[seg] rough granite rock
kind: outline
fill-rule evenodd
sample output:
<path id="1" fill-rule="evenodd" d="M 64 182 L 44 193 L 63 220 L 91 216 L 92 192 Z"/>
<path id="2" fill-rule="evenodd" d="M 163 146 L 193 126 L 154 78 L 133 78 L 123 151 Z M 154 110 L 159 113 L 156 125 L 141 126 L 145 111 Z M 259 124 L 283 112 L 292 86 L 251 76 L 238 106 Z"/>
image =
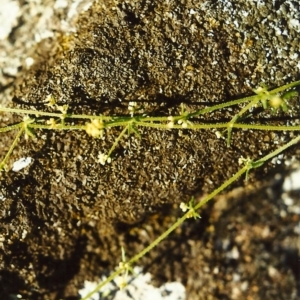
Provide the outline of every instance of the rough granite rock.
<path id="1" fill-rule="evenodd" d="M 240 156 L 256 159 L 270 152 L 291 139 L 292 133 L 284 132 L 234 131 L 231 147 L 227 148 L 225 139 L 218 139 L 214 131 L 168 131 L 149 129 L 139 129 L 142 139 L 131 136 L 122 139 L 113 154 L 111 163 L 103 166 L 97 160 L 99 153 L 107 153 L 119 133 L 120 129 L 111 129 L 105 133 L 105 139 L 94 139 L 81 132 L 38 131 L 35 140 L 21 141 L 11 157 L 11 162 L 23 157 L 33 157 L 30 166 L 18 172 L 9 171 L 1 174 L 1 235 L 0 270 L 3 295 L 20 293 L 26 299 L 74 299 L 83 280 L 96 278 L 101 270 L 112 269 L 120 261 L 120 246 L 124 246 L 129 256 L 139 251 L 181 214 L 176 208 L 180 202 L 187 201 L 193 195 L 200 197 L 216 188 L 239 169 L 237 161 Z M 47 59 L 36 64 L 17 80 L 12 106 L 42 110 L 51 110 L 46 104 L 47 96 L 52 95 L 60 105 L 67 104 L 72 113 L 119 115 L 128 114 L 128 103 L 135 100 L 141 108 L 140 112 L 150 115 L 166 115 L 179 112 L 181 102 L 190 110 L 254 93 L 250 90 L 262 82 L 273 87 L 299 78 L 299 3 L 292 1 L 270 3 L 266 1 L 107 1 L 94 1 L 93 6 L 79 17 L 75 34 L 62 36 L 53 46 L 56 51 L 46 55 Z M 274 166 L 274 160 L 252 174 L 252 184 L 260 194 L 260 198 L 248 187 L 255 199 L 241 202 L 235 200 L 238 206 L 226 210 L 231 226 L 222 224 L 223 208 L 218 218 L 213 217 L 219 209 L 209 206 L 205 209 L 201 220 L 186 223 L 177 233 L 141 262 L 164 280 L 180 279 L 187 285 L 188 299 L 234 299 L 230 285 L 235 267 L 248 281 L 249 289 L 239 291 L 253 299 L 296 299 L 297 291 L 296 280 L 289 263 L 273 258 L 284 248 L 279 241 L 278 251 L 272 252 L 273 242 L 269 245 L 260 242 L 260 219 L 255 222 L 255 209 L 267 210 L 271 204 L 258 201 L 269 195 L 261 187 Z M 255 252 L 262 248 L 271 257 L 284 280 L 276 288 L 271 285 L 272 277 L 263 281 L 269 268 L 258 260 L 257 266 L 253 263 Z M 263 119 L 256 113 L 251 119 L 263 122 L 270 118 L 274 124 L 297 123 L 299 119 L 285 117 L 283 113 L 272 116 L 266 112 Z M 203 120 L 209 122 L 229 121 L 237 110 L 229 109 L 203 116 Z M 241 225 L 250 231 L 253 222 L 257 227 L 257 235 L 249 237 L 249 249 L 242 247 L 243 231 L 239 231 Z M 277 222 L 276 213 L 272 208 L 268 216 L 261 216 L 271 229 Z M 239 246 L 244 254 L 241 261 L 225 252 Z M 225 228 L 239 232 L 229 234 L 227 247 L 223 245 L 221 236 L 228 234 Z M 300 114 L 299 99 L 293 103 L 293 117 Z M 299 150 L 295 147 L 285 155 L 299 158 Z M 281 227 L 272 235 L 280 241 Z M 19 284 L 4 286 L 7 278 Z M 299 214 L 291 222 L 299 222 Z M 235 186 L 244 184 L 240 180 Z M 219 271 L 213 271 L 216 264 Z M 254 252 L 246 253 L 251 248 Z"/>

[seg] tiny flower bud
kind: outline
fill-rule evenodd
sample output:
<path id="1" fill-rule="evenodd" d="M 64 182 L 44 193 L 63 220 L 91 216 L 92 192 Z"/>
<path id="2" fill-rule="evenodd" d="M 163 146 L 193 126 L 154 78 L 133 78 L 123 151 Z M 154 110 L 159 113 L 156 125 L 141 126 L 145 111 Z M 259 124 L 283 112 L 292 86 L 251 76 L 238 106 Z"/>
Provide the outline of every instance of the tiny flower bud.
<path id="1" fill-rule="evenodd" d="M 170 129 L 174 127 L 174 122 L 170 121 L 172 122 L 167 123 L 167 127 Z"/>
<path id="2" fill-rule="evenodd" d="M 106 162 L 109 163 L 111 162 L 111 158 L 109 157 L 107 157 L 109 156 L 105 154 L 100 152 L 98 156 L 98 161 L 101 165 L 105 165 Z"/>
<path id="3" fill-rule="evenodd" d="M 270 102 L 269 102 L 271 107 L 275 108 L 275 109 L 280 107 L 282 105 L 283 101 L 278 95 L 273 96 L 270 100 Z"/>
<path id="4" fill-rule="evenodd" d="M 46 121 L 46 124 L 50 125 L 50 128 L 55 128 L 57 124 L 56 123 L 55 119 L 54 118 L 50 118 L 50 119 Z"/>
<path id="5" fill-rule="evenodd" d="M 187 122 L 186 121 L 182 123 L 182 128 L 187 128 L 188 126 Z"/>
<path id="6" fill-rule="evenodd" d="M 97 119 L 93 119 L 92 121 L 91 119 L 91 123 L 86 123 L 85 128 L 86 132 L 90 135 L 95 138 L 102 137 L 103 135 L 103 131 L 104 125 L 102 120 Z"/>
<path id="7" fill-rule="evenodd" d="M 217 139 L 218 137 L 218 139 L 222 137 L 222 134 L 218 131 L 215 132 Z"/>
<path id="8" fill-rule="evenodd" d="M 53 107 L 56 103 L 55 98 L 51 95 L 53 94 L 49 94 L 46 98 L 45 100 L 46 104 L 44 105 L 49 106 Z"/>
<path id="9" fill-rule="evenodd" d="M 184 212 L 186 212 L 189 208 L 185 203 L 181 202 L 180 205 L 180 209 Z"/>

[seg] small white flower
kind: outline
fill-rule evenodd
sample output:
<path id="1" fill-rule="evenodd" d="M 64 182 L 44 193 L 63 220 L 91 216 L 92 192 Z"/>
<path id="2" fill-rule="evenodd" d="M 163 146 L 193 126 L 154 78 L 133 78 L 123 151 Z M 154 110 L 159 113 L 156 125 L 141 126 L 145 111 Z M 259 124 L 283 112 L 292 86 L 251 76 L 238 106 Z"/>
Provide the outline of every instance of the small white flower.
<path id="1" fill-rule="evenodd" d="M 189 209 L 188 205 L 184 204 L 186 203 L 181 202 L 180 205 L 180 209 L 184 212 L 185 212 Z"/>
<path id="2" fill-rule="evenodd" d="M 68 107 L 68 105 L 66 104 L 61 106 L 57 105 L 56 104 L 56 109 L 60 111 L 61 112 L 63 116 L 60 118 L 64 118 L 67 113 Z"/>
<path id="3" fill-rule="evenodd" d="M 245 159 L 242 155 L 238 160 L 238 164 L 241 165 L 245 162 Z"/>
<path id="4" fill-rule="evenodd" d="M 128 110 L 131 111 L 133 111 L 135 108 L 137 104 L 136 102 L 129 102 L 128 106 Z"/>
<path id="5" fill-rule="evenodd" d="M 183 129 L 188 128 L 189 125 L 193 125 L 191 124 L 193 123 L 187 120 L 184 120 L 180 119 L 182 120 L 178 120 L 178 124 L 182 126 Z"/>
<path id="6" fill-rule="evenodd" d="M 248 157 L 249 158 L 244 158 L 242 155 L 238 160 L 238 164 L 240 165 L 249 163 L 250 161 L 251 163 L 251 159 Z"/>
<path id="7" fill-rule="evenodd" d="M 56 127 L 57 123 L 56 125 L 56 122 L 54 118 L 50 118 L 50 119 L 46 121 L 46 124 L 50 125 L 50 127 L 51 129 Z"/>
<path id="8" fill-rule="evenodd" d="M 218 131 L 215 132 L 217 139 L 218 137 L 218 139 L 222 137 L 222 134 Z"/>
<path id="9" fill-rule="evenodd" d="M 27 115 L 26 114 L 23 118 L 24 125 L 27 126 L 29 124 L 33 123 L 34 121 L 35 120 L 31 118 Z"/>
<path id="10" fill-rule="evenodd" d="M 283 101 L 278 95 L 274 95 L 273 98 L 272 96 L 269 102 L 271 107 L 275 108 L 275 109 L 280 107 L 283 103 Z"/>
<path id="11" fill-rule="evenodd" d="M 44 105 L 49 106 L 53 107 L 56 103 L 56 101 L 55 98 L 51 95 L 53 94 L 50 94 L 46 97 L 45 102 L 46 104 Z"/>
<path id="12" fill-rule="evenodd" d="M 185 120 L 182 124 L 182 128 L 187 128 L 188 126 L 188 124 Z"/>
<path id="13" fill-rule="evenodd" d="M 102 138 L 104 133 L 103 128 L 104 128 L 104 124 L 102 120 L 96 119 L 92 119 L 90 123 L 86 123 L 85 128 L 86 132 L 93 137 L 97 138 L 100 137 Z"/>
<path id="14" fill-rule="evenodd" d="M 128 107 L 129 112 L 130 110 L 130 114 L 132 117 L 136 109 L 137 103 L 135 102 L 129 102 Z"/>
<path id="15" fill-rule="evenodd" d="M 168 128 L 170 129 L 174 127 L 174 122 L 171 121 L 167 123 L 167 128 Z"/>
<path id="16" fill-rule="evenodd" d="M 105 165 L 106 162 L 109 163 L 111 162 L 111 158 L 109 157 L 107 157 L 109 156 L 105 154 L 100 152 L 98 156 L 98 161 L 101 165 Z"/>

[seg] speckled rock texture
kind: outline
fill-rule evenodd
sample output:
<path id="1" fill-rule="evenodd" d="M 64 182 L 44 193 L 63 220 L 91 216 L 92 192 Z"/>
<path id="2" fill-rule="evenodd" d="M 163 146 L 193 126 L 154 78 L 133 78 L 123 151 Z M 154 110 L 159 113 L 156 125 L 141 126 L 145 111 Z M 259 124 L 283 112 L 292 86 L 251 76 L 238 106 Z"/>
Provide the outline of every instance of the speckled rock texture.
<path id="1" fill-rule="evenodd" d="M 259 158 L 289 141 L 294 134 L 284 132 L 234 131 L 231 148 L 212 131 L 167 131 L 140 129 L 141 141 L 134 136 L 123 138 L 114 152 L 111 163 L 103 166 L 96 161 L 99 153 L 108 151 L 119 133 L 120 129 L 111 129 L 105 133 L 104 139 L 94 139 L 81 132 L 38 131 L 36 140 L 21 141 L 12 156 L 11 162 L 22 157 L 33 157 L 32 165 L 19 172 L 9 171 L 1 174 L 1 221 L 0 282 L 3 295 L 21 294 L 24 299 L 76 299 L 78 289 L 85 279 L 95 279 L 102 270 L 111 270 L 119 263 L 121 245 L 125 247 L 129 257 L 143 248 L 179 216 L 178 204 L 194 195 L 198 199 L 220 185 L 239 169 L 238 157 Z M 49 111 L 45 101 L 51 94 L 60 105 L 68 104 L 70 112 L 91 114 L 118 115 L 128 114 L 129 101 L 136 101 L 147 115 L 166 115 L 179 112 L 181 102 L 190 110 L 254 93 L 250 90 L 262 82 L 273 87 L 298 79 L 300 67 L 299 58 L 299 3 L 295 1 L 141 1 L 96 1 L 86 12 L 82 13 L 72 34 L 62 34 L 45 49 L 40 44 L 32 57 L 33 65 L 14 81 L 14 91 L 11 106 Z M 252 178 L 247 187 L 242 180 L 233 186 L 244 186 L 243 190 L 236 189 L 205 209 L 200 220 L 188 222 L 141 262 L 156 275 L 158 281 L 181 280 L 187 287 L 188 299 L 296 299 L 299 294 L 297 263 L 299 247 L 294 229 L 300 217 L 295 211 L 282 213 L 285 209 L 280 202 L 280 183 L 283 179 L 285 158 L 299 160 L 299 149 L 295 147 L 278 160 L 274 160 L 251 174 Z M 292 104 L 292 117 L 279 113 L 275 115 L 254 113 L 251 120 L 284 124 L 299 123 L 299 98 Z M 228 109 L 204 116 L 203 122 L 228 122 L 238 110 Z M 6 135 L 5 147 L 0 149 L 3 153 L 9 146 Z M 277 173 L 277 180 L 270 179 Z M 40 50 L 41 56 L 35 56 Z"/>

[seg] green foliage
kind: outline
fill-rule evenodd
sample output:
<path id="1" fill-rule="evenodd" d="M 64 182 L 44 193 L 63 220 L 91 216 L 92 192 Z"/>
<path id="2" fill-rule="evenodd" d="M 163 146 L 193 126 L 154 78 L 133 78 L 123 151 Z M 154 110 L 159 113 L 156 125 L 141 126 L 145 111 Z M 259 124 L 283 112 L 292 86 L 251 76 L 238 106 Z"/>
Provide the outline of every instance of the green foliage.
<path id="1" fill-rule="evenodd" d="M 168 116 L 150 116 L 137 114 L 139 110 L 134 102 L 130 102 L 128 107 L 129 115 L 121 116 L 108 116 L 78 115 L 70 113 L 67 106 L 60 106 L 55 103 L 55 99 L 50 95 L 47 100 L 47 105 L 52 108 L 52 112 L 0 107 L 0 111 L 24 115 L 23 121 L 18 123 L 0 128 L 0 132 L 4 133 L 10 131 L 16 130 L 18 131 L 12 144 L 0 164 L 0 170 L 6 170 L 10 155 L 24 133 L 25 139 L 36 138 L 35 131 L 40 130 L 80 130 L 95 138 L 103 138 L 109 128 L 118 127 L 122 130 L 114 141 L 108 153 L 100 153 L 98 160 L 102 165 L 111 162 L 113 153 L 121 139 L 128 135 L 134 134 L 140 138 L 139 128 L 144 127 L 162 130 L 223 130 L 227 135 L 227 144 L 229 148 L 233 130 L 241 129 L 283 131 L 300 131 L 300 125 L 287 126 L 289 125 L 257 124 L 253 122 L 246 123 L 248 115 L 254 107 L 261 106 L 264 110 L 268 109 L 272 113 L 280 109 L 285 113 L 292 113 L 292 105 L 289 109 L 289 101 L 297 95 L 296 86 L 300 85 L 300 81 L 296 81 L 269 91 L 264 85 L 254 90 L 255 95 L 219 104 L 194 111 L 188 111 L 182 103 L 180 114 Z M 255 161 L 250 158 L 240 158 L 239 163 L 243 165 L 238 172 L 195 205 L 193 197 L 188 204 L 181 203 L 180 208 L 186 213 L 159 237 L 141 252 L 126 262 L 124 248 L 122 252 L 122 262 L 114 273 L 83 299 L 87 299 L 115 277 L 123 272 L 125 279 L 132 265 L 153 248 L 157 245 L 188 218 L 199 218 L 198 210 L 205 204 L 244 174 L 248 180 L 250 170 L 261 167 L 264 163 L 300 141 L 300 134 L 276 150 Z M 218 110 L 222 110 L 237 105 L 243 106 L 228 123 L 214 123 L 208 124 L 201 121 L 200 116 L 206 115 Z M 217 131 L 217 136 L 221 134 Z"/>

